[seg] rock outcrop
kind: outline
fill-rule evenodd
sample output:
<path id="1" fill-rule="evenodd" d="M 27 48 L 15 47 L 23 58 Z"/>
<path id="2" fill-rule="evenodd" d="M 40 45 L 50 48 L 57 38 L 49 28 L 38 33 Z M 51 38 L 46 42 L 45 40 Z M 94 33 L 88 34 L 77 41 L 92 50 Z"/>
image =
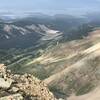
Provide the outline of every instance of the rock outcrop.
<path id="1" fill-rule="evenodd" d="M 7 70 L 6 66 L 3 65 L 5 64 L 0 64 L 0 100 L 57 100 L 54 96 L 49 90 L 47 87 L 47 85 L 43 82 L 35 77 L 29 74 L 20 75 L 16 74 L 12 74 L 10 70 Z"/>

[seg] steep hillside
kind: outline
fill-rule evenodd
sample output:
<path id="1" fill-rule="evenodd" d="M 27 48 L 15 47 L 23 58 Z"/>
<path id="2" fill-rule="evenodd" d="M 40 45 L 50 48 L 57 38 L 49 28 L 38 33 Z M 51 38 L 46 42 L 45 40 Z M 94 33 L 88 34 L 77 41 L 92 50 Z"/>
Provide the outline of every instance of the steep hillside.
<path id="1" fill-rule="evenodd" d="M 100 62 L 99 64 L 100 58 L 100 30 L 95 30 L 97 31 L 94 31 L 87 37 L 81 40 L 70 42 L 74 44 L 72 46 L 71 48 L 71 44 L 69 48 L 64 49 L 64 50 L 68 52 L 62 52 L 65 54 L 67 53 L 68 54 L 63 56 L 65 57 L 59 59 L 57 55 L 52 57 L 53 59 L 53 57 L 59 60 L 53 60 L 55 63 L 59 63 L 60 59 L 62 61 L 60 62 L 61 64 L 63 60 L 64 62 L 65 63 L 61 65 L 61 67 L 58 65 L 55 66 L 57 67 L 56 70 L 54 66 L 53 65 L 53 70 L 51 72 L 52 75 L 51 75 L 46 79 L 43 81 L 48 84 L 52 91 L 54 91 L 59 97 L 59 94 L 65 95 L 69 96 L 69 95 L 74 93 L 74 94 L 78 96 L 78 95 L 82 95 L 87 93 L 99 86 L 100 80 Z M 69 52 L 66 50 L 70 49 Z M 60 54 L 58 51 L 58 55 Z M 73 99 L 71 100 L 75 100 L 77 99 Z M 49 65 L 50 67 L 50 62 Z M 52 59 L 51 62 L 52 63 Z M 79 100 L 81 100 L 80 98 Z M 97 100 L 99 100 L 98 98 Z M 62 54 L 61 55 L 62 57 Z M 43 60 L 42 61 L 43 63 Z M 57 92 L 59 93 L 56 93 Z"/>
<path id="2" fill-rule="evenodd" d="M 79 23 L 79 19 L 67 18 L 67 22 L 65 17 L 59 16 L 60 17 L 54 16 L 56 17 L 51 18 L 50 17 L 48 21 L 48 17 L 41 19 L 37 20 L 37 18 L 30 17 L 28 18 L 18 20 L 10 23 L 0 22 L 0 63 L 3 63 L 7 65 L 7 68 L 11 70 L 13 74 L 24 74 L 26 73 L 31 74 L 38 78 L 42 80 L 47 84 L 49 88 L 54 94 L 57 98 L 64 98 L 64 100 L 66 100 L 66 98 L 74 100 L 79 98 L 79 100 L 85 98 L 89 95 L 91 95 L 96 91 L 98 96 L 99 91 L 100 75 L 100 43 L 100 28 L 95 26 L 95 24 L 87 23 L 84 24 L 83 22 Z M 97 88 L 99 90 L 94 90 Z M 67 28 L 67 24 L 69 25 Z"/>
<path id="3" fill-rule="evenodd" d="M 21 48 L 23 49 L 31 47 L 36 47 L 41 45 L 42 44 L 47 44 L 49 42 L 54 41 L 58 41 L 70 40 L 78 38 L 82 38 L 82 36 L 87 35 L 87 32 L 91 30 L 91 26 L 90 28 L 87 23 L 85 18 L 80 18 L 72 16 L 66 15 L 61 15 L 49 16 L 38 14 L 40 15 L 30 15 L 29 17 L 21 18 L 13 20 L 13 19 L 9 21 L 5 20 L 0 21 L 0 49 L 6 49 L 17 48 L 17 49 Z"/>
<path id="4" fill-rule="evenodd" d="M 0 48 L 3 49 L 19 48 L 27 48 L 33 46 L 41 45 L 43 43 L 53 40 L 57 40 L 61 38 L 63 33 L 58 30 L 54 30 L 50 28 L 47 26 L 41 24 L 37 24 L 37 25 L 33 23 L 33 24 L 30 25 L 26 24 L 24 26 L 18 25 L 20 26 L 16 25 L 14 24 L 16 23 L 0 23 Z"/>
<path id="5" fill-rule="evenodd" d="M 30 73 L 39 78 L 43 80 L 48 85 L 50 89 L 56 96 L 56 97 L 60 98 L 60 97 L 65 99 L 67 97 L 71 96 L 71 94 L 74 94 L 78 96 L 85 94 L 93 90 L 98 86 L 99 86 L 100 78 L 99 69 L 100 71 L 100 62 L 99 64 L 100 58 L 100 30 L 96 28 L 95 28 L 93 32 L 87 33 L 89 34 L 88 36 L 83 38 L 84 39 L 79 39 L 67 42 L 62 43 L 56 42 L 54 46 L 50 44 L 47 49 L 39 49 L 38 51 L 34 51 L 34 49 L 32 48 L 27 49 L 23 51 L 17 51 L 21 53 L 14 52 L 18 54 L 19 55 L 15 57 L 15 61 L 11 61 L 11 63 L 9 63 L 10 60 L 8 60 L 8 69 L 9 68 L 15 73 L 20 73 L 22 74 L 28 72 L 26 73 Z"/>

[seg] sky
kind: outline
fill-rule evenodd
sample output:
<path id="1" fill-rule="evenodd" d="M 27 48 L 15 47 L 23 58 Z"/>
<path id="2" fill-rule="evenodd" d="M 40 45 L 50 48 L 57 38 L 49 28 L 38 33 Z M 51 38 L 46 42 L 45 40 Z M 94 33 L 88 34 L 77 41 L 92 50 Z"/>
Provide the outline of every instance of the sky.
<path id="1" fill-rule="evenodd" d="M 6 12 L 10 13 L 11 12 L 15 13 L 30 12 L 39 12 L 49 14 L 58 14 L 63 13 L 68 14 L 66 13 L 77 14 L 83 14 L 88 12 L 92 12 L 99 11 L 100 9 L 100 0 L 0 0 L 0 12 L 4 12 L 2 13 Z"/>

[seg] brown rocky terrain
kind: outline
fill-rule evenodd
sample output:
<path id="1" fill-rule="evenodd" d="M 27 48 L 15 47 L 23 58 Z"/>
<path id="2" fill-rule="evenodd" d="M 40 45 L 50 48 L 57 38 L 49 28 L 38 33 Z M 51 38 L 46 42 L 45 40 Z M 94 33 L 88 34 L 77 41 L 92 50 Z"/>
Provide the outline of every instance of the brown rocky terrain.
<path id="1" fill-rule="evenodd" d="M 53 94 L 48 90 L 50 89 L 48 89 L 46 84 L 40 80 L 29 74 L 20 75 L 16 74 L 12 74 L 10 70 L 7 70 L 6 66 L 3 65 L 5 64 L 0 64 L 0 100 L 56 100 L 56 99 Z"/>

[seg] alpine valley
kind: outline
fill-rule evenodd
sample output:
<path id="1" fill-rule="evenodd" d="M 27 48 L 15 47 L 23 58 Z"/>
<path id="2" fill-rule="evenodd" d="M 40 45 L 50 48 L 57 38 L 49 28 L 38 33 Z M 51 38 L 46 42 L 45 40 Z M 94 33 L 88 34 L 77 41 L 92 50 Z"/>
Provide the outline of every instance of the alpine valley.
<path id="1" fill-rule="evenodd" d="M 13 18 L 6 15 L 4 18 L 4 16 L 0 16 L 0 64 L 4 64 L 8 67 L 7 68 L 11 70 L 13 74 L 24 74 L 26 73 L 31 74 L 38 78 L 48 85 L 48 87 L 53 94 L 54 94 L 56 98 L 61 98 L 65 100 L 98 100 L 97 97 L 100 98 L 100 43 L 100 20 L 99 18 L 100 14 L 94 14 L 96 13 L 89 14 L 82 16 L 76 16 L 60 14 L 55 15 L 51 16 L 39 13 L 33 13 L 23 17 L 15 17 Z"/>

